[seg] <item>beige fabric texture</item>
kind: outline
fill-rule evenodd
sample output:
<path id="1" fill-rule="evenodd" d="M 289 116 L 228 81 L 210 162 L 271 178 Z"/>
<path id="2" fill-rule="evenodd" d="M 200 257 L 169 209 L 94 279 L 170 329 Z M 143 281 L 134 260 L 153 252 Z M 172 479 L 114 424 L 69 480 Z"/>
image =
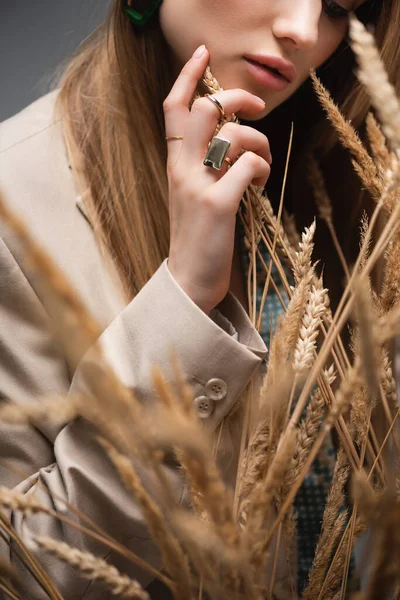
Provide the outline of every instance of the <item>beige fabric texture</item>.
<path id="1" fill-rule="evenodd" d="M 174 347 L 196 395 L 202 395 L 208 379 L 219 378 L 227 384 L 227 394 L 207 421 L 207 427 L 215 428 L 235 404 L 251 378 L 257 379 L 268 350 L 235 296 L 229 292 L 217 309 L 232 325 L 238 336 L 231 335 L 199 309 L 178 285 L 169 271 L 166 259 L 137 296 L 126 306 L 117 276 L 98 248 L 90 225 L 83 213 L 60 122 L 52 119 L 56 89 L 0 125 L 0 185 L 10 206 L 23 218 L 36 238 L 70 280 L 102 329 L 101 342 L 106 355 L 123 382 L 145 398 L 152 395 L 150 364 L 157 364 L 169 374 L 169 348 Z M 125 490 L 105 454 L 96 441 L 90 426 L 78 419 L 58 429 L 38 425 L 30 429 L 0 424 L 0 458 L 25 475 L 19 477 L 0 464 L 0 484 L 26 493 L 35 492 L 43 503 L 56 510 L 63 510 L 55 495 L 65 498 L 108 531 L 114 538 L 159 568 L 159 555 L 150 537 L 139 508 Z M 75 373 L 70 373 L 53 333 L 46 302 L 28 269 L 12 233 L 0 222 L 0 401 L 21 404 L 35 403 L 50 393 L 65 394 L 86 389 L 81 367 L 90 356 L 90 348 L 82 348 L 82 357 Z M 49 535 L 105 558 L 146 586 L 152 578 L 93 540 L 43 514 L 26 516 L 16 513 L 10 515 L 15 528 L 40 561 L 66 600 L 103 600 L 111 596 L 103 587 L 80 577 L 74 570 L 38 550 L 30 541 L 33 534 Z M 38 598 L 47 597 L 37 588 L 28 572 L 23 572 L 13 552 L 3 543 L 0 554 L 11 560 L 19 571 L 28 595 L 35 593 Z M 169 474 L 174 482 L 177 500 L 182 501 L 184 490 L 179 475 L 171 468 Z M 220 465 L 231 462 L 229 441 L 221 446 Z M 144 468 L 137 465 L 147 486 L 151 490 L 151 480 Z"/>

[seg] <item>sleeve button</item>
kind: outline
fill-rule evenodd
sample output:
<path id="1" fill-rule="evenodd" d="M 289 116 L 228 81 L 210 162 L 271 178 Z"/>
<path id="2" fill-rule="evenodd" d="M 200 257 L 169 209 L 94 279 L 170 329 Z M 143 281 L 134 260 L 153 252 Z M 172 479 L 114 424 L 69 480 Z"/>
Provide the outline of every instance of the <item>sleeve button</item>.
<path id="1" fill-rule="evenodd" d="M 214 404 L 211 398 L 207 396 L 198 396 L 194 401 L 195 410 L 200 418 L 207 418 L 213 413 L 214 409 Z"/>
<path id="2" fill-rule="evenodd" d="M 221 379 L 213 378 L 208 381 L 205 386 L 205 390 L 208 397 L 215 401 L 219 401 L 223 399 L 227 396 L 227 390 L 228 390 L 226 382 Z"/>

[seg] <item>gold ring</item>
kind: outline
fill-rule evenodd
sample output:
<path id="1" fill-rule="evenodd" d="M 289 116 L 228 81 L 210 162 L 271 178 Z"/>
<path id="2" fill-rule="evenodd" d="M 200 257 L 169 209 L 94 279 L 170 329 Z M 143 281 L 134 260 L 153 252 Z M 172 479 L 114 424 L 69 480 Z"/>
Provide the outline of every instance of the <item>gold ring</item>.
<path id="1" fill-rule="evenodd" d="M 181 136 L 166 136 L 165 139 L 166 140 L 168 141 L 173 140 L 183 140 L 183 137 Z"/>
<path id="2" fill-rule="evenodd" d="M 206 94 L 205 97 L 209 99 L 218 109 L 222 116 L 222 118 L 226 118 L 226 114 L 224 108 L 220 102 L 212 95 L 210 94 Z"/>
<path id="3" fill-rule="evenodd" d="M 230 167 L 233 165 L 233 161 L 228 157 L 225 157 L 225 162 L 227 162 Z"/>
<path id="4" fill-rule="evenodd" d="M 223 166 L 225 160 L 229 149 L 231 145 L 230 141 L 224 138 L 218 136 L 214 136 L 210 142 L 206 155 L 203 162 L 204 165 L 213 169 L 220 170 Z"/>

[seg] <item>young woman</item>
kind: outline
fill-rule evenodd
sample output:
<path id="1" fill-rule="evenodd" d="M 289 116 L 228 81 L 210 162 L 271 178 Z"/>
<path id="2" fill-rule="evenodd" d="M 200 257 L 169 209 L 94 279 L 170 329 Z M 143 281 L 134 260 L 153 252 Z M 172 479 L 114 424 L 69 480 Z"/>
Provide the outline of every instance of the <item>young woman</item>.
<path id="1" fill-rule="evenodd" d="M 266 185 L 273 201 L 278 197 L 290 125 L 294 120 L 295 136 L 286 203 L 301 226 L 310 223 L 315 212 L 306 183 L 304 162 L 308 145 L 319 146 L 341 236 L 351 232 L 351 218 L 359 206 L 360 187 L 325 124 L 308 82 L 309 69 L 315 67 L 346 115 L 362 131 L 369 105 L 353 74 L 355 63 L 347 42 L 348 14 L 353 10 L 363 22 L 372 24 L 392 81 L 400 87 L 400 4 L 395 0 L 203 0 L 140 1 L 128 6 L 121 0 L 115 0 L 108 19 L 77 51 L 54 90 L 0 126 L 1 189 L 14 210 L 23 216 L 32 232 L 69 278 L 92 313 L 104 329 L 100 343 L 121 380 L 145 400 L 153 395 L 150 366 L 154 362 L 170 375 L 169 348 L 176 348 L 188 381 L 193 385 L 199 417 L 213 430 L 234 407 L 239 396 L 266 357 L 267 330 L 258 333 L 247 315 L 245 265 L 235 218 L 243 192 L 249 184 Z M 107 530 L 109 534 L 157 567 L 160 560 L 141 516 L 87 425 L 75 420 L 58 429 L 39 425 L 29 430 L 0 424 L 0 482 L 27 494 L 32 492 L 51 509 L 63 510 L 58 497 L 62 496 Z M 48 394 L 82 391 L 86 384 L 82 372 L 91 350 L 83 347 L 80 363 L 72 373 L 55 339 L 47 300 L 27 270 L 16 240 L 2 224 L 0 247 L 0 392 L 5 402 L 31 403 Z M 44 514 L 23 517 L 17 512 L 9 514 L 13 525 L 26 544 L 38 532 L 106 557 L 146 586 L 153 578 L 108 552 L 101 544 Z M 63 564 L 32 548 L 66 600 L 109 597 L 98 585 L 88 584 Z M 220 171 L 203 163 L 221 113 L 235 112 L 242 124 L 226 124 L 218 135 L 231 143 Z M 207 64 L 224 90 L 189 105 Z M 331 291 L 339 295 L 341 274 L 326 242 L 316 253 L 325 260 L 325 274 Z M 28 572 L 19 567 L 14 549 L 3 543 L 0 552 L 18 568 L 27 591 L 41 595 Z M 143 14 L 154 5 L 146 25 L 137 23 L 133 9 Z M 177 474 L 171 469 L 178 501 L 183 491 Z"/>

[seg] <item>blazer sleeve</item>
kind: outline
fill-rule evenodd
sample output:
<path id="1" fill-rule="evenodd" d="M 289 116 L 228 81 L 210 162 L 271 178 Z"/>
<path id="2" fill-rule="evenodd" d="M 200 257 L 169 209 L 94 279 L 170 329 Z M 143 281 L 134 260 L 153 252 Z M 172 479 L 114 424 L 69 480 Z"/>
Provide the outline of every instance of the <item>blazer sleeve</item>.
<path id="1" fill-rule="evenodd" d="M 196 397 L 206 394 L 210 380 L 219 379 L 225 396 L 217 402 L 212 401 L 206 419 L 210 428 L 215 428 L 231 408 L 266 356 L 265 345 L 238 301 L 230 292 L 218 306 L 218 310 L 232 325 L 237 333 L 237 340 L 200 310 L 183 291 L 169 272 L 166 259 L 146 285 L 102 333 L 100 342 L 106 357 L 122 381 L 145 401 L 153 395 L 150 365 L 156 364 L 169 376 L 169 350 L 175 348 L 186 378 L 192 385 Z M 160 569 L 160 557 L 151 539 L 138 506 L 124 487 L 102 448 L 98 444 L 91 426 L 79 418 L 58 429 L 39 425 L 29 429 L 0 424 L 1 485 L 14 487 L 24 494 L 34 493 L 41 502 L 54 510 L 67 514 L 61 496 L 97 523 L 118 541 Z M 7 247 L 0 239 L 0 391 L 2 402 L 31 403 L 52 392 L 64 394 L 87 391 L 90 386 L 84 375 L 85 362 L 91 360 L 91 348 L 86 351 L 71 378 L 61 351 L 52 331 L 50 319 L 45 307 Z M 101 586 L 83 579 L 66 565 L 41 552 L 31 539 L 35 535 L 47 535 L 105 558 L 146 586 L 151 582 L 152 576 L 113 553 L 100 543 L 53 518 L 43 514 L 27 515 L 10 511 L 8 515 L 17 531 L 58 587 L 65 600 L 105 600 L 110 596 Z M 17 568 L 27 593 L 45 598 L 28 572 L 22 568 L 13 549 L 3 543 L 0 550 Z M 177 471 L 170 467 L 169 474 L 178 503 L 182 499 L 183 485 Z M 146 488 L 152 490 L 151 476 L 141 464 L 137 468 Z"/>

